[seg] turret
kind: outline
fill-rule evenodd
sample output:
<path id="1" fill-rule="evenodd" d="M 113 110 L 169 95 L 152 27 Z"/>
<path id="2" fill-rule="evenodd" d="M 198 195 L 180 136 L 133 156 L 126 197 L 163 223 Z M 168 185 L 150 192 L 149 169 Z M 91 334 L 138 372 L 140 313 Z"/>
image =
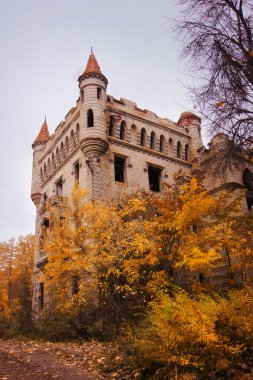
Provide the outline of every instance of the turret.
<path id="1" fill-rule="evenodd" d="M 50 138 L 47 125 L 46 118 L 43 124 L 37 137 L 32 145 L 33 151 L 33 162 L 32 177 L 31 196 L 32 200 L 36 207 L 38 206 L 41 198 L 41 182 L 40 175 L 39 160 L 41 156 L 41 153 L 44 147 L 44 146 L 49 139 Z"/>
<path id="2" fill-rule="evenodd" d="M 88 158 L 101 156 L 108 149 L 106 126 L 106 116 L 105 112 L 106 106 L 106 90 L 108 81 L 101 71 L 93 52 L 91 51 L 86 68 L 83 73 L 79 78 L 80 97 L 81 105 L 81 113 L 80 117 L 81 127 L 81 148 L 87 159 Z"/>
<path id="3" fill-rule="evenodd" d="M 192 160 L 198 156 L 198 151 L 203 145 L 201 133 L 201 118 L 194 114 L 195 113 L 187 112 L 183 112 L 180 117 L 177 124 L 187 129 L 190 137 L 191 137 L 190 146 L 190 154 L 191 160 Z"/>

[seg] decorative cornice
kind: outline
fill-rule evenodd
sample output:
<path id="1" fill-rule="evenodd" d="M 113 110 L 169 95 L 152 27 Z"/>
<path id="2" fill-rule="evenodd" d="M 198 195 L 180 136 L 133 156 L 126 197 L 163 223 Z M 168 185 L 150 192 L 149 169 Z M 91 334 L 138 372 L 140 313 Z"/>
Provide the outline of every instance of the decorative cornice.
<path id="1" fill-rule="evenodd" d="M 152 121 L 142 117 L 122 110 L 114 109 L 114 108 L 107 105 L 106 111 L 109 113 L 110 112 L 112 112 L 126 117 L 130 117 L 135 120 L 137 120 L 141 122 L 143 122 L 152 126 L 163 130 L 168 132 L 168 131 L 179 136 L 184 137 L 190 140 L 191 140 L 191 137 L 185 131 L 185 133 L 175 130 L 168 126 L 162 125 L 158 122 Z"/>
<path id="2" fill-rule="evenodd" d="M 172 161 L 182 166 L 186 167 L 191 168 L 192 166 L 191 162 L 186 161 L 175 157 L 169 156 L 167 154 L 157 151 L 154 150 L 150 148 L 141 146 L 139 145 L 134 145 L 124 140 L 121 140 L 114 137 L 109 136 L 108 138 L 109 142 L 109 147 L 111 143 L 118 146 L 123 146 L 128 149 L 144 153 L 150 156 L 157 157 L 161 158 L 167 161 Z"/>
<path id="3" fill-rule="evenodd" d="M 57 166 L 57 169 L 56 167 L 42 184 L 41 187 L 42 189 L 56 174 L 72 157 L 76 154 L 80 147 L 80 142 L 74 149 L 64 160 L 60 162 L 59 166 Z"/>
<path id="4" fill-rule="evenodd" d="M 31 198 L 36 207 L 39 205 L 41 198 L 41 193 L 37 192 L 36 193 L 32 193 L 31 196 Z"/>

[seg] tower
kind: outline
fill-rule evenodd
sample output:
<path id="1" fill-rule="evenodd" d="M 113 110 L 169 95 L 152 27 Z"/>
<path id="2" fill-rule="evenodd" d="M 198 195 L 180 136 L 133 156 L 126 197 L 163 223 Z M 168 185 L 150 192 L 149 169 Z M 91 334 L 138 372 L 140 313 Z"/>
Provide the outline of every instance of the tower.
<path id="1" fill-rule="evenodd" d="M 180 117 L 177 124 L 187 129 L 188 133 L 191 138 L 190 145 L 190 157 L 191 161 L 198 158 L 199 154 L 198 151 L 203 145 L 201 133 L 201 120 L 198 116 L 191 112 L 183 112 L 180 116 Z"/>
<path id="2" fill-rule="evenodd" d="M 33 158 L 32 177 L 31 194 L 31 198 L 36 208 L 36 215 L 35 234 L 38 236 L 40 232 L 40 227 L 39 206 L 42 194 L 41 193 L 41 177 L 39 161 L 41 157 L 43 149 L 50 137 L 49 134 L 46 118 L 43 124 L 37 137 L 32 145 L 33 151 Z M 35 252 L 35 261 L 36 259 L 39 252 Z"/>
<path id="3" fill-rule="evenodd" d="M 85 156 L 85 160 L 87 167 L 88 187 L 91 199 L 100 199 L 101 195 L 101 177 L 100 158 L 105 153 L 108 148 L 107 135 L 106 112 L 106 99 L 107 78 L 102 73 L 92 50 L 85 69 L 83 73 L 79 78 L 80 99 L 81 103 L 80 112 L 80 144 L 82 152 Z"/>

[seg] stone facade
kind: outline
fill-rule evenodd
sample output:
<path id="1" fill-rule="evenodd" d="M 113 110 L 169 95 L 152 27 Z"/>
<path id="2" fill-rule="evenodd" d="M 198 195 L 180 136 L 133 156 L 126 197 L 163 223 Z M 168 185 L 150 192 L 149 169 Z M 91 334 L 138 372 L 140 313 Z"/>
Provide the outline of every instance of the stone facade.
<path id="1" fill-rule="evenodd" d="M 213 190 L 226 186 L 233 186 L 237 188 L 248 188 L 248 208 L 251 208 L 250 193 L 251 189 L 243 179 L 243 172 L 247 169 L 251 175 L 253 167 L 246 161 L 240 169 L 237 168 L 229 172 L 227 177 L 221 176 L 214 181 L 209 174 L 210 167 L 209 162 L 221 140 L 227 139 L 222 135 L 214 137 L 209 145 L 209 150 L 203 146 L 201 134 L 201 119 L 191 112 L 184 112 L 177 122 L 161 118 L 151 111 L 138 108 L 136 103 L 122 98 L 118 100 L 106 93 L 107 79 L 102 73 L 93 53 L 91 53 L 85 70 L 79 79 L 79 97 L 75 106 L 66 115 L 64 120 L 57 127 L 53 134 L 49 136 L 46 120 L 33 144 L 33 164 L 31 197 L 36 207 L 36 224 L 35 233 L 39 238 L 42 224 L 47 223 L 44 208 L 45 201 L 50 200 L 57 203 L 58 196 L 69 197 L 76 179 L 82 188 L 88 188 L 89 199 L 119 199 L 121 195 L 127 191 L 131 192 L 138 189 L 161 191 L 161 182 L 169 183 L 173 182 L 173 175 L 181 169 L 189 177 L 198 173 L 204 174 L 206 187 Z M 45 264 L 46 255 L 38 249 L 35 254 L 34 310 L 42 306 L 43 285 L 41 281 L 41 268 Z M 246 199 L 243 206 L 247 209 Z"/>

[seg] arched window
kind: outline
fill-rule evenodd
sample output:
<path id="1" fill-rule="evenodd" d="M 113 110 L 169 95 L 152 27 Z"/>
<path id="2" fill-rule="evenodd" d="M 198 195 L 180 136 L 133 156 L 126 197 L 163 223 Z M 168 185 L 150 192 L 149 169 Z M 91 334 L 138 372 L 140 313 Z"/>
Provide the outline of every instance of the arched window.
<path id="1" fill-rule="evenodd" d="M 137 144 L 137 129 L 135 125 L 133 124 L 131 127 L 131 143 L 136 144 Z"/>
<path id="2" fill-rule="evenodd" d="M 246 200 L 249 212 L 250 211 L 251 211 L 253 207 L 253 176 L 251 172 L 246 168 L 243 173 L 243 183 L 247 190 L 245 196 L 246 194 Z"/>
<path id="3" fill-rule="evenodd" d="M 94 118 L 92 109 L 89 109 L 87 112 L 87 125 L 89 128 L 94 126 Z"/>
<path id="4" fill-rule="evenodd" d="M 76 126 L 76 137 L 77 145 L 80 141 L 80 128 L 78 123 Z"/>
<path id="5" fill-rule="evenodd" d="M 150 143 L 150 148 L 155 150 L 156 148 L 156 136 L 154 132 L 152 130 L 151 134 Z"/>
<path id="6" fill-rule="evenodd" d="M 120 139 L 122 140 L 126 140 L 126 125 L 125 121 L 122 121 L 120 125 Z"/>
<path id="7" fill-rule="evenodd" d="M 61 142 L 60 149 L 60 159 L 61 161 L 64 160 L 65 156 L 64 146 L 63 142 Z"/>
<path id="8" fill-rule="evenodd" d="M 66 156 L 70 155 L 69 154 L 69 142 L 68 135 L 65 140 L 65 146 Z"/>
<path id="9" fill-rule="evenodd" d="M 44 182 L 43 170 L 41 166 L 40 170 L 40 174 L 41 182 Z"/>
<path id="10" fill-rule="evenodd" d="M 178 141 L 177 144 L 177 158 L 182 158 L 182 145 L 180 141 Z"/>
<path id="11" fill-rule="evenodd" d="M 114 117 L 112 116 L 110 117 L 109 132 L 109 136 L 110 136 L 114 137 L 115 135 L 115 124 Z"/>
<path id="12" fill-rule="evenodd" d="M 162 134 L 160 137 L 160 152 L 163 152 L 164 154 L 165 150 L 165 138 Z"/>
<path id="13" fill-rule="evenodd" d="M 55 157 L 54 153 L 52 153 L 51 162 L 51 167 L 53 171 L 56 167 L 55 158 Z"/>
<path id="14" fill-rule="evenodd" d="M 75 146 L 74 134 L 73 129 L 70 134 L 70 149 L 73 150 Z"/>
<path id="15" fill-rule="evenodd" d="M 43 173 L 44 175 L 44 179 L 48 178 L 47 177 L 47 172 L 46 163 L 44 163 L 44 173 Z"/>
<path id="16" fill-rule="evenodd" d="M 170 138 L 169 141 L 169 154 L 172 156 L 174 156 L 174 143 L 172 138 Z"/>
<path id="17" fill-rule="evenodd" d="M 52 174 L 51 173 L 51 162 L 49 157 L 47 163 L 47 167 L 48 175 Z"/>
<path id="18" fill-rule="evenodd" d="M 60 157 L 59 153 L 59 149 L 57 146 L 56 153 L 56 165 L 57 167 L 60 163 Z"/>
<path id="19" fill-rule="evenodd" d="M 146 141 L 147 133 L 145 128 L 142 128 L 141 131 L 140 145 L 142 146 L 146 146 Z"/>
<path id="20" fill-rule="evenodd" d="M 187 143 L 185 146 L 185 160 L 188 161 L 189 161 L 189 146 Z"/>
<path id="21" fill-rule="evenodd" d="M 101 93 L 102 89 L 99 87 L 97 87 L 97 99 L 100 99 L 101 97 Z"/>

